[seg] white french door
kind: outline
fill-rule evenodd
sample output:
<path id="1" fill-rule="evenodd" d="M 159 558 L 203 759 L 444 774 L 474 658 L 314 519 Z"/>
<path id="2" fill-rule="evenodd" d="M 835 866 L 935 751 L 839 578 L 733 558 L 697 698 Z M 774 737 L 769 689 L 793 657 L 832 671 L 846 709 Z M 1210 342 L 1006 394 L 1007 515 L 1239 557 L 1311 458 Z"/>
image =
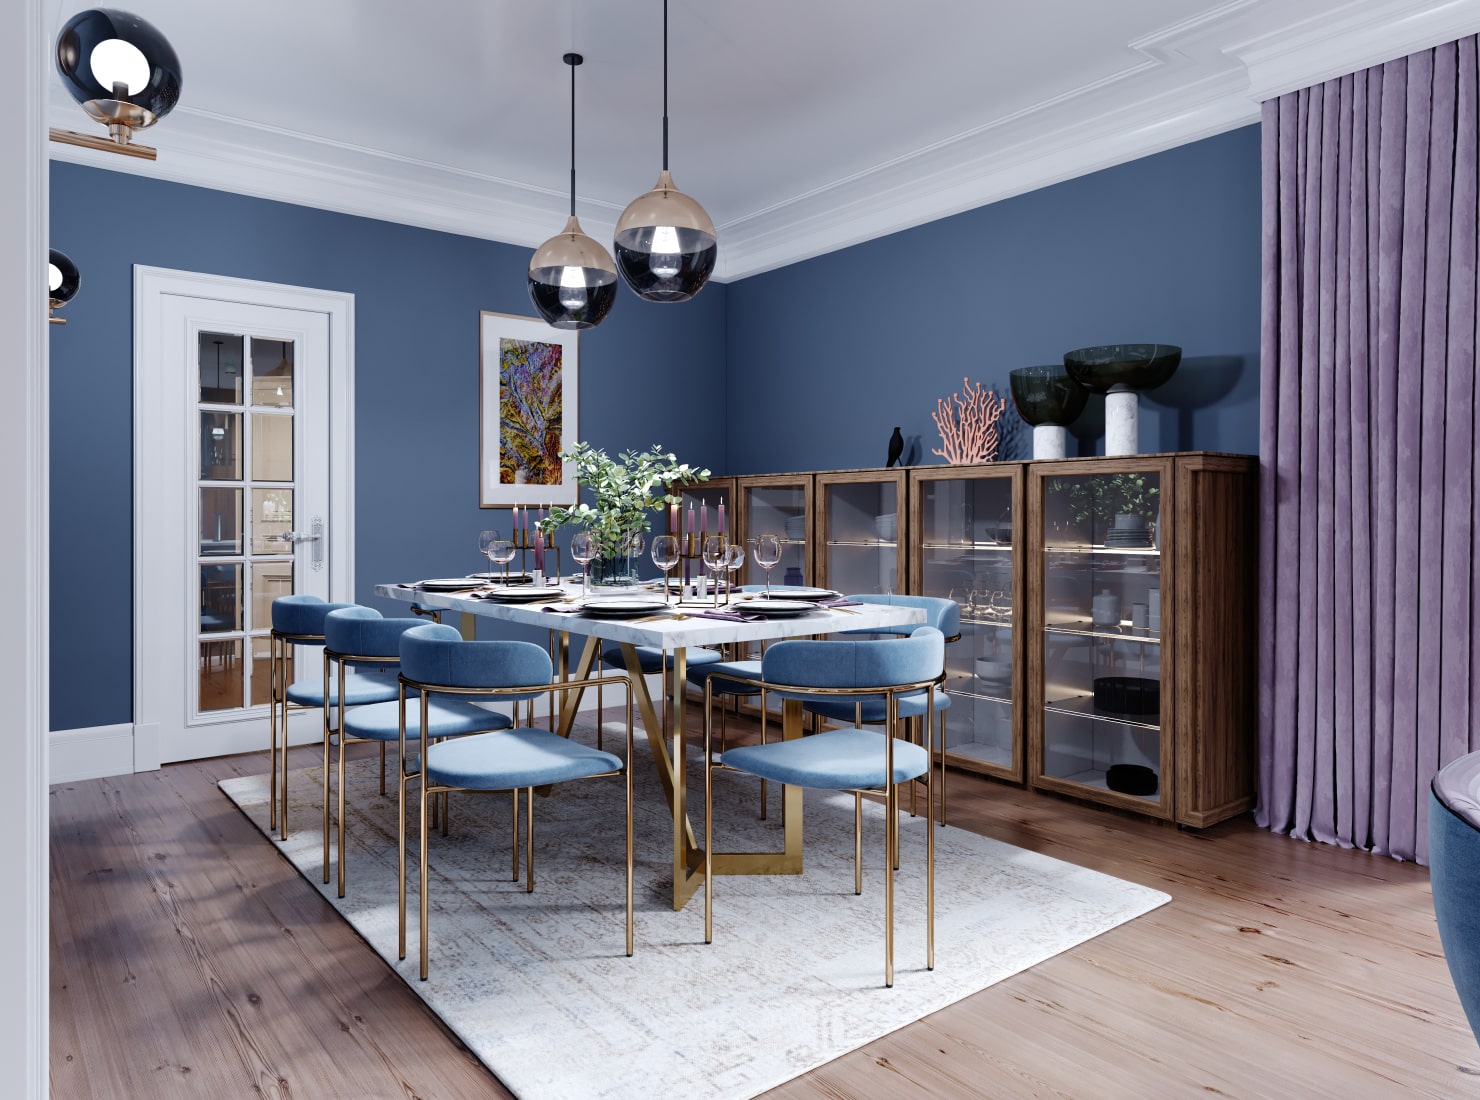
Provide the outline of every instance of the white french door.
<path id="1" fill-rule="evenodd" d="M 136 270 L 135 459 L 135 770 L 168 762 L 259 749 L 268 742 L 270 604 L 278 596 L 300 592 L 334 600 L 352 591 L 348 550 L 348 360 L 351 300 L 344 295 L 141 267 Z M 320 733 L 316 716 L 300 715 L 289 734 L 292 741 L 311 741 Z"/>

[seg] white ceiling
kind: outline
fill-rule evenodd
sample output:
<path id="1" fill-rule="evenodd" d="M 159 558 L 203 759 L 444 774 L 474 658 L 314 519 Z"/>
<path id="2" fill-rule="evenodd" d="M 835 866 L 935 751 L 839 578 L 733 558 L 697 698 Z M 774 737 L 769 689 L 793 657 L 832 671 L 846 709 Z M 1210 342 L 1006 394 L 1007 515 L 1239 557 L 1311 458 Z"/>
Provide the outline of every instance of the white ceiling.
<path id="1" fill-rule="evenodd" d="M 703 203 L 720 229 L 719 278 L 736 279 L 1257 120 L 1260 99 L 1480 30 L 1480 0 L 913 0 L 670 0 L 671 164 L 678 186 Z M 568 199 L 568 71 L 560 56 L 573 48 L 587 57 L 577 76 L 579 212 L 590 234 L 607 239 L 622 206 L 654 183 L 661 159 L 661 0 L 257 0 L 251 5 L 192 0 L 117 0 L 161 28 L 180 54 L 185 80 L 180 108 L 138 139 L 160 149 L 155 164 L 52 143 L 55 158 L 532 246 L 558 231 Z M 93 128 L 53 76 L 52 125 L 80 131 Z M 54 32 L 84 3 L 53 0 Z"/>

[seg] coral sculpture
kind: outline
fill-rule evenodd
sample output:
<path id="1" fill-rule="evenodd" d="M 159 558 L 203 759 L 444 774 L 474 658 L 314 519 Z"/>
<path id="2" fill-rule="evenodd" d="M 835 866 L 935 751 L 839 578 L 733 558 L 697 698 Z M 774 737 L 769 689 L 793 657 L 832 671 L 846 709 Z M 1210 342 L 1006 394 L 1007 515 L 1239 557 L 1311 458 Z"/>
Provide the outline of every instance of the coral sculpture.
<path id="1" fill-rule="evenodd" d="M 943 447 L 932 451 L 952 464 L 967 464 L 991 461 L 995 458 L 1000 442 L 997 424 L 1005 409 L 1006 398 L 978 384 L 974 389 L 969 380 L 963 379 L 963 395 L 953 394 L 950 398 L 938 400 L 938 409 L 932 416 L 942 437 Z"/>

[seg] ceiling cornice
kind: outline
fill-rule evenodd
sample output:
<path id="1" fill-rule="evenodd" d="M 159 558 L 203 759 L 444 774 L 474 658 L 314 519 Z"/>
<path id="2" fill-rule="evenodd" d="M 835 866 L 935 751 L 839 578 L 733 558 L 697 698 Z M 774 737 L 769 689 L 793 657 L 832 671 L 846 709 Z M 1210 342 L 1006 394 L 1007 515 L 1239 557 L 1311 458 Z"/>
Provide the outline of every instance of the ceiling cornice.
<path id="1" fill-rule="evenodd" d="M 1333 13 L 1278 22 L 1284 0 L 1233 0 L 1127 44 L 1134 56 L 1122 70 L 974 129 L 720 225 L 719 281 L 743 278 L 1257 121 L 1261 100 L 1480 30 L 1480 0 L 1353 0 Z M 143 161 L 52 143 L 51 158 L 529 247 L 540 244 L 566 214 L 567 196 L 511 181 L 182 107 L 143 139 L 159 147 L 158 161 Z M 590 235 L 608 238 L 620 211 L 615 205 L 581 201 L 577 209 Z M 50 110 L 54 125 L 80 129 L 87 124 L 55 80 Z"/>

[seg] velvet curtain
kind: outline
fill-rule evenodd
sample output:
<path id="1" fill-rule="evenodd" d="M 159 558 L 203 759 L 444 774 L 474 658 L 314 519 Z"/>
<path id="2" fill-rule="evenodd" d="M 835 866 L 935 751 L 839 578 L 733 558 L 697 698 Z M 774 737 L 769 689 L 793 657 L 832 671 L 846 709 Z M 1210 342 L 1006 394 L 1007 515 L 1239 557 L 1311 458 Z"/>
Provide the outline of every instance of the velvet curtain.
<path id="1" fill-rule="evenodd" d="M 1473 545 L 1480 518 L 1476 471 L 1477 38 L 1471 37 L 1268 101 L 1263 106 L 1263 308 L 1261 396 L 1260 793 L 1257 822 L 1280 832 L 1426 862 L 1426 790 L 1438 767 L 1480 745 L 1480 586 Z"/>

